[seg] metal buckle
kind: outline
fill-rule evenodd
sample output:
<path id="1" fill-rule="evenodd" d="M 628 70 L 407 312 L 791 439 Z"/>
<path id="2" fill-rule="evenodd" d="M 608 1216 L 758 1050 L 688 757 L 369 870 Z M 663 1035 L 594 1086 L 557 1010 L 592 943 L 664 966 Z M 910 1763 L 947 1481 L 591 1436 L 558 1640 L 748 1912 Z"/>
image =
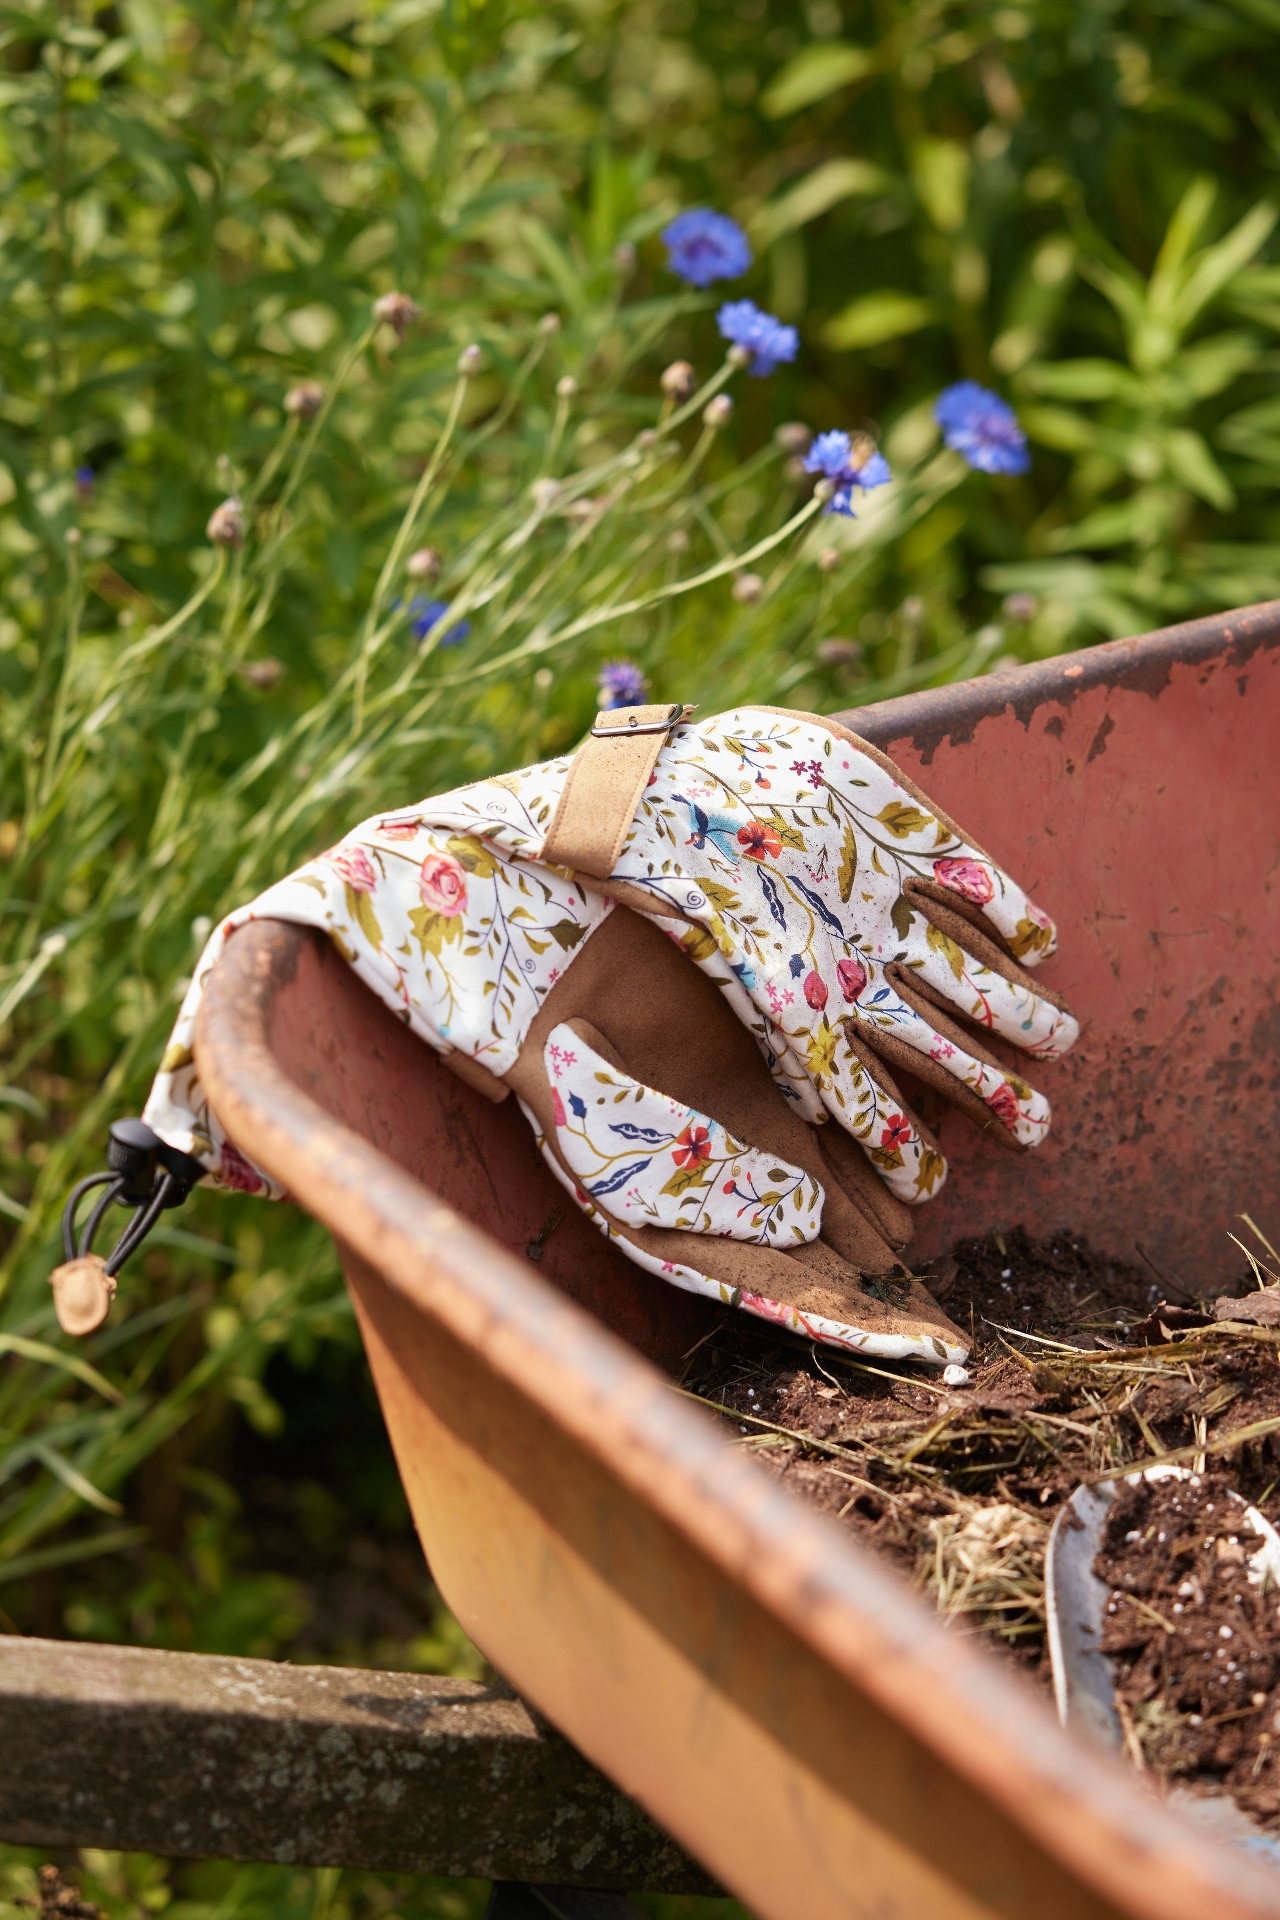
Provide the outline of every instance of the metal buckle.
<path id="1" fill-rule="evenodd" d="M 591 738 L 632 737 L 670 732 L 683 718 L 685 710 L 683 703 L 677 703 L 670 708 L 667 718 L 659 721 L 639 724 L 632 715 L 627 723 L 611 726 L 602 726 L 597 722 L 590 730 Z"/>

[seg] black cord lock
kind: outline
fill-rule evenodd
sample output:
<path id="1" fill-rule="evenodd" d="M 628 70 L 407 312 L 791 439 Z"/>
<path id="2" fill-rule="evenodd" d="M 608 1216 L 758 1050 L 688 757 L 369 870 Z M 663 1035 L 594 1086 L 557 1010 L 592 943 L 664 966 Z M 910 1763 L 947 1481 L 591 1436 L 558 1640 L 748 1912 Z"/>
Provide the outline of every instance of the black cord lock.
<path id="1" fill-rule="evenodd" d="M 181 1206 L 206 1169 L 193 1155 L 167 1145 L 142 1119 L 124 1118 L 111 1124 L 107 1153 L 108 1169 L 80 1181 L 69 1195 L 62 1217 L 64 1262 L 51 1276 L 58 1321 L 65 1331 L 79 1337 L 96 1330 L 105 1320 L 116 1291 L 116 1274 L 147 1237 L 163 1212 Z M 93 1239 L 113 1202 L 130 1207 L 134 1214 L 106 1259 L 92 1252 Z M 76 1212 L 83 1197 L 98 1186 L 103 1189 L 76 1240 Z"/>

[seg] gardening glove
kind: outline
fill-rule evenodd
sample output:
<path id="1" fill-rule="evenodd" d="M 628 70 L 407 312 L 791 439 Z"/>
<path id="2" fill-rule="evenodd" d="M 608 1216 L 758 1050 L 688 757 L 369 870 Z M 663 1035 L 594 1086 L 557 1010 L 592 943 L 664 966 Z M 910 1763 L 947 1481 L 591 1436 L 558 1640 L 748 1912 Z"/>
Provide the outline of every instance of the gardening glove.
<path id="1" fill-rule="evenodd" d="M 698 723 L 682 708 L 648 708 L 602 713 L 580 753 L 432 800 L 433 820 L 477 833 L 515 855 L 560 868 L 657 921 L 722 992 L 757 1040 L 784 1095 L 813 1124 L 832 1116 L 856 1139 L 894 1195 L 911 1204 L 927 1199 L 945 1179 L 946 1160 L 893 1081 L 892 1069 L 906 1071 L 947 1098 L 998 1143 L 1018 1152 L 1038 1145 L 1049 1131 L 1049 1104 L 1021 1075 L 1005 1067 L 980 1036 L 995 1036 L 1035 1058 L 1054 1059 L 1073 1043 L 1079 1027 L 1063 1001 L 1026 972 L 1055 950 L 1054 925 L 1005 872 L 873 747 L 830 719 L 766 707 L 741 709 Z"/>
<path id="2" fill-rule="evenodd" d="M 968 1344 L 899 1262 L 911 1219 L 837 1128 L 813 1128 L 779 1092 L 753 1040 L 716 987 L 654 923 L 556 870 L 504 855 L 476 833 L 453 834 L 428 824 L 425 807 L 377 818 L 224 921 L 203 953 L 146 1109 L 146 1121 L 163 1139 L 201 1159 L 215 1185 L 279 1194 L 279 1188 L 226 1138 L 201 1090 L 191 1046 L 203 988 L 233 929 L 255 918 L 283 919 L 323 929 L 367 985 L 471 1084 L 499 1100 L 514 1090 L 553 1173 L 605 1234 L 633 1260 L 677 1286 L 721 1300 L 812 1337 L 865 1352 L 944 1363 L 962 1358 Z"/>

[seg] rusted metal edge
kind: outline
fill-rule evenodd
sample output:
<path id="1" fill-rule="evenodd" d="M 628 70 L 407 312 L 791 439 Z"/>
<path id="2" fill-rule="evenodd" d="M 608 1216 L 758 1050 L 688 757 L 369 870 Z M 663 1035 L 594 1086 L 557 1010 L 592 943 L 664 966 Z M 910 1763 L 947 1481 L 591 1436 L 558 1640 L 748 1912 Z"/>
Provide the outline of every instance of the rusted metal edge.
<path id="1" fill-rule="evenodd" d="M 122 1850 L 674 1893 L 715 1894 L 716 1886 L 645 1813 L 506 1687 L 449 1678 L 10 1637 L 0 1640 L 0 1837 L 11 1843 L 53 1849 L 88 1845 Z"/>
<path id="2" fill-rule="evenodd" d="M 1177 625 L 1142 636 L 1106 643 L 978 678 L 842 712 L 834 717 L 882 749 L 895 740 L 909 739 L 927 765 L 944 739 L 959 744 L 971 739 L 979 722 L 1011 708 L 1025 727 L 1044 704 L 1070 705 L 1084 692 L 1101 684 L 1158 698 L 1174 668 L 1215 660 L 1215 671 L 1243 671 L 1259 649 L 1280 647 L 1280 604 L 1278 600 Z"/>
<path id="3" fill-rule="evenodd" d="M 1070 1741 L 1029 1692 L 987 1655 L 949 1634 L 898 1579 L 735 1454 L 714 1421 L 672 1397 L 660 1374 L 539 1277 L 477 1231 L 364 1140 L 328 1115 L 285 1076 L 269 1050 L 271 1003 L 309 933 L 264 920 L 238 931 L 207 988 L 195 1047 L 200 1075 L 215 1112 L 237 1143 L 415 1306 L 471 1348 L 511 1391 L 525 1397 L 848 1681 L 899 1722 L 1073 1876 L 1128 1912 L 1155 1920 L 1280 1916 L 1280 1882 L 1248 1861 L 1200 1841 L 1143 1794 L 1119 1765 Z"/>

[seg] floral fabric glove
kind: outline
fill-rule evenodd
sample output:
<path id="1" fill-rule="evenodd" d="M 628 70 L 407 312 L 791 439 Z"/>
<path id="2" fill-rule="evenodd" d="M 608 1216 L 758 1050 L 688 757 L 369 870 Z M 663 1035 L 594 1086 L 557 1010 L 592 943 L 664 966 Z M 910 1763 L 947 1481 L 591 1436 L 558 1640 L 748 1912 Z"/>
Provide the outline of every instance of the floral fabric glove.
<path id="1" fill-rule="evenodd" d="M 1034 1059 L 1053 1060 L 1073 1045 L 1079 1026 L 1062 999 L 1028 974 L 1056 948 L 1054 925 L 1010 876 L 874 748 L 829 719 L 767 708 L 748 708 L 675 726 L 657 762 L 605 888 L 655 918 L 720 989 L 761 1045 L 780 1088 L 811 1123 L 833 1117 L 858 1141 L 893 1194 L 913 1205 L 933 1195 L 946 1177 L 946 1160 L 898 1091 L 890 1069 L 905 1070 L 940 1092 L 1000 1144 L 1018 1151 L 1036 1147 L 1050 1130 L 1048 1101 L 984 1043 L 991 1034 Z M 567 759 L 441 797 L 432 803 L 434 817 L 478 831 L 524 857 L 536 860 L 565 784 Z"/>
<path id="2" fill-rule="evenodd" d="M 226 1137 L 201 1090 L 193 1049 L 198 1009 L 210 973 L 237 928 L 254 919 L 281 919 L 322 929 L 368 986 L 471 1083 L 498 1099 L 515 1091 L 548 1165 L 586 1213 L 634 1261 L 664 1279 L 837 1345 L 942 1363 L 962 1357 L 967 1343 L 897 1259 L 911 1224 L 856 1154 L 833 1153 L 777 1090 L 755 1044 L 713 983 L 695 969 L 659 926 L 560 872 L 502 853 L 490 839 L 431 824 L 431 802 L 419 808 L 376 818 L 221 923 L 200 960 L 147 1105 L 145 1118 L 163 1139 L 201 1158 L 216 1185 L 278 1196 L 281 1190 Z"/>

